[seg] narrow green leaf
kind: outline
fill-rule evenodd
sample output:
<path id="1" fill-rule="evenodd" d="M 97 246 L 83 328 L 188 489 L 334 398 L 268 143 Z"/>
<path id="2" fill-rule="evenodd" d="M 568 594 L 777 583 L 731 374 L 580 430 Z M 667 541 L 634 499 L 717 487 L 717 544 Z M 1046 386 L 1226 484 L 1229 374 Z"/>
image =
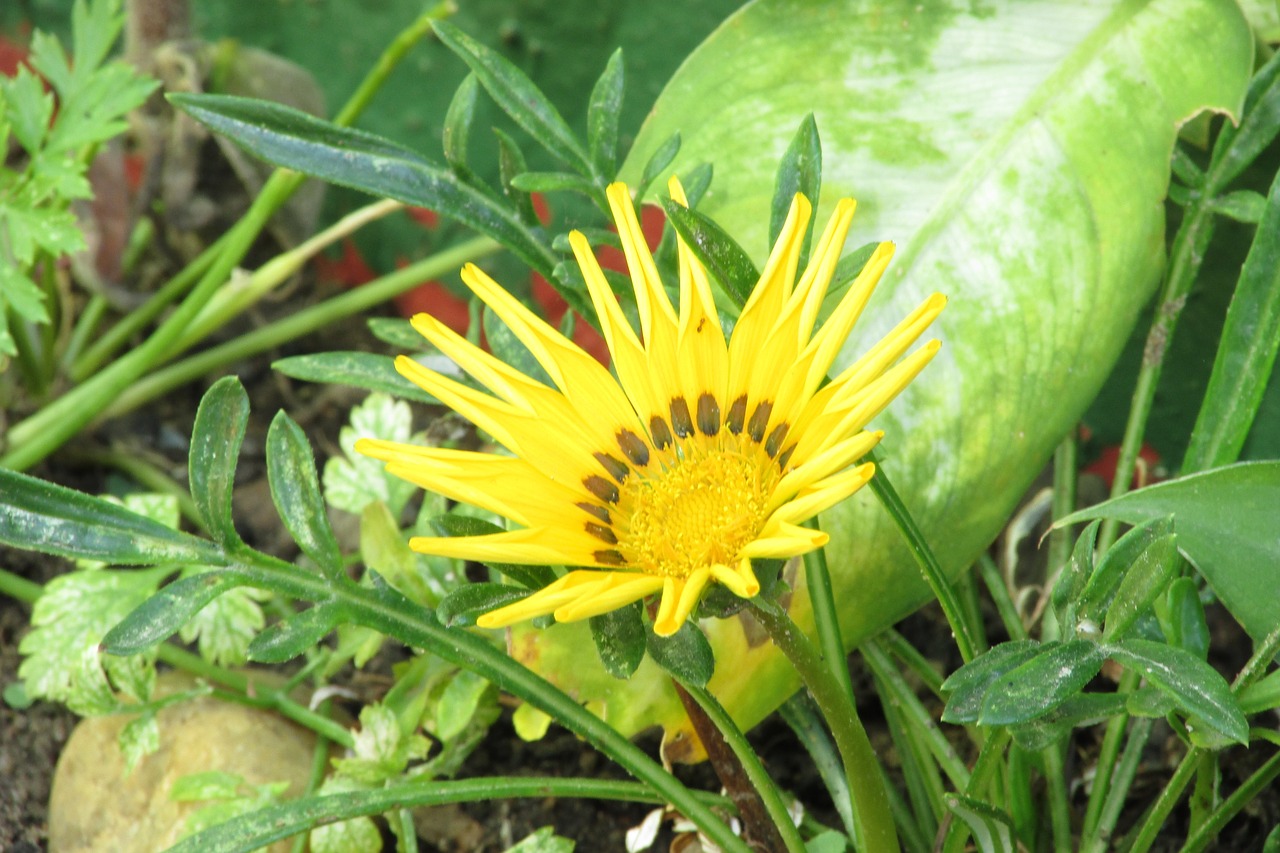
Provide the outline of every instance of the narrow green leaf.
<path id="1" fill-rule="evenodd" d="M 1159 537 L 1150 543 L 1127 568 L 1107 612 L 1102 635 L 1103 642 L 1109 642 L 1125 635 L 1141 615 L 1165 590 L 1177 571 L 1180 561 L 1176 559 L 1176 535 L 1171 533 Z"/>
<path id="2" fill-rule="evenodd" d="M 942 684 L 942 691 L 948 694 L 948 700 L 941 717 L 943 721 L 953 723 L 972 723 L 977 721 L 987 692 L 995 682 L 1007 673 L 1039 654 L 1042 648 L 1041 644 L 1033 639 L 1001 643 L 951 674 Z"/>
<path id="3" fill-rule="evenodd" d="M 1061 572 L 1052 592 L 1051 599 L 1060 628 L 1067 635 L 1073 635 L 1076 627 L 1076 603 L 1093 572 L 1097 537 L 1101 521 L 1095 521 L 1088 525 L 1081 533 L 1075 545 L 1070 559 Z"/>
<path id="4" fill-rule="evenodd" d="M 247 653 L 249 660 L 260 663 L 277 664 L 286 662 L 316 647 L 325 636 L 346 620 L 346 614 L 343 608 L 335 603 L 319 604 L 289 616 L 269 626 L 255 637 L 249 645 Z"/>
<path id="5" fill-rule="evenodd" d="M 615 174 L 617 162 L 617 146 L 619 118 L 624 90 L 624 71 L 622 51 L 620 47 L 611 55 L 604 70 L 594 86 L 588 104 L 587 122 L 588 126 L 587 141 L 591 160 L 598 175 L 608 178 Z"/>
<path id="6" fill-rule="evenodd" d="M 1207 659 L 1210 636 L 1197 582 L 1192 577 L 1182 577 L 1173 581 L 1167 592 L 1165 611 L 1168 643 L 1184 649 L 1203 660 Z"/>
<path id="7" fill-rule="evenodd" d="M 439 404 L 434 398 L 395 371 L 394 358 L 378 354 L 352 351 L 321 353 L 283 358 L 271 363 L 274 369 L 289 377 L 305 381 L 352 386 L 428 404 Z"/>
<path id="8" fill-rule="evenodd" d="M 646 631 L 642 616 L 642 604 L 638 601 L 631 604 L 589 619 L 591 633 L 600 659 L 607 671 L 616 678 L 625 680 L 633 674 L 643 659 L 646 646 Z"/>
<path id="9" fill-rule="evenodd" d="M 546 193 L 567 191 L 580 193 L 592 197 L 598 194 L 594 183 L 573 173 L 561 172 L 525 172 L 512 177 L 509 185 L 523 192 L 531 192 Z"/>
<path id="10" fill-rule="evenodd" d="M 983 853 L 1016 853 L 1018 846 L 1014 841 L 1013 822 L 1006 812 L 977 799 L 959 794 L 945 794 L 944 799 L 948 808 L 968 826 L 977 849 Z"/>
<path id="11" fill-rule="evenodd" d="M 467 584 L 447 594 L 437 607 L 436 616 L 445 627 L 469 627 L 474 625 L 479 616 L 524 598 L 529 594 L 527 590 L 505 584 L 485 582 Z"/>
<path id="12" fill-rule="evenodd" d="M 691 620 L 685 622 L 679 630 L 670 637 L 661 637 L 651 631 L 646 631 L 646 644 L 648 653 L 662 669 L 683 681 L 704 688 L 714 673 L 715 661 L 711 647 L 701 629 Z"/>
<path id="13" fill-rule="evenodd" d="M 775 182 L 769 230 L 769 245 L 776 243 L 796 194 L 803 194 L 816 210 L 819 203 L 821 183 L 822 159 L 821 144 L 814 115 L 810 112 L 802 122 L 781 160 Z M 809 251 L 814 224 L 812 216 L 806 228 L 799 266 L 803 270 Z"/>
<path id="14" fill-rule="evenodd" d="M 1280 707 L 1280 670 L 1273 670 L 1272 672 L 1245 688 L 1237 697 L 1245 714 L 1250 715 Z"/>
<path id="15" fill-rule="evenodd" d="M 222 550 L 210 542 L 173 529 L 122 507 L 116 503 L 91 496 L 0 467 L 0 542 L 19 548 L 76 559 L 98 560 L 115 565 L 153 565 L 166 563 L 224 565 L 228 561 Z"/>
<path id="16" fill-rule="evenodd" d="M 1184 649 L 1149 640 L 1130 639 L 1104 646 L 1105 653 L 1116 662 L 1143 675 L 1148 682 L 1173 697 L 1182 710 L 1230 740 L 1243 744 L 1248 742 L 1248 726 L 1239 704 L 1223 677 L 1207 663 Z"/>
<path id="17" fill-rule="evenodd" d="M 336 578 L 343 574 L 343 564 L 339 546 L 329 521 L 310 444 L 300 427 L 281 410 L 273 420 L 268 431 L 266 450 L 267 472 L 272 499 L 283 522 L 300 549 L 329 577 Z"/>
<path id="18" fill-rule="evenodd" d="M 1225 123 L 1215 143 L 1206 191 L 1214 197 L 1249 166 L 1280 132 L 1280 56 L 1272 56 L 1265 66 L 1253 77 L 1246 95 L 1242 117 L 1237 127 L 1230 122 Z"/>
<path id="19" fill-rule="evenodd" d="M 499 128 L 494 128 L 493 131 L 498 141 L 499 151 L 499 178 L 503 193 L 516 209 L 522 221 L 534 226 L 539 221 L 529 193 L 518 188 L 513 183 L 515 177 L 527 171 L 527 162 L 517 142 Z"/>
<path id="20" fill-rule="evenodd" d="M 1280 505 L 1280 461 L 1240 463 L 1150 486 L 1072 514 L 1055 523 L 1062 526 L 1093 518 L 1110 517 L 1132 524 L 1163 518 L 1171 514 L 1176 518 L 1179 550 L 1206 579 L 1218 597 L 1255 640 L 1261 641 L 1280 621 L 1280 596 L 1276 596 L 1275 567 L 1280 564 L 1280 538 L 1276 537 L 1276 507 Z"/>
<path id="21" fill-rule="evenodd" d="M 1219 466 L 1237 460 L 1262 402 L 1280 347 L 1280 177 L 1279 173 L 1272 183 L 1258 228 L 1242 269 L 1226 318 L 1209 382 L 1183 463 L 1183 470 L 1196 471 Z"/>
<path id="22" fill-rule="evenodd" d="M 1249 224 L 1258 224 L 1266 211 L 1267 198 L 1260 193 L 1253 190 L 1239 190 L 1216 198 L 1209 202 L 1210 209 L 1219 214 L 1239 222 Z"/>
<path id="23" fill-rule="evenodd" d="M 1073 640 L 1068 642 L 1043 646 L 1039 654 L 991 683 L 985 696 L 977 722 L 983 725 L 1012 725 L 1033 720 L 1051 711 L 1082 690 L 1100 671 L 1105 655 L 1096 643 L 1086 640 Z"/>
<path id="24" fill-rule="evenodd" d="M 367 319 L 366 324 L 372 334 L 380 340 L 399 350 L 410 351 L 420 351 L 432 349 L 430 345 L 412 326 L 408 320 L 389 317 L 372 317 Z"/>
<path id="25" fill-rule="evenodd" d="M 134 610 L 106 634 L 101 645 L 108 654 L 124 656 L 145 651 L 176 633 L 188 620 L 214 599 L 228 590 L 245 584 L 245 578 L 232 572 L 212 571 L 187 576 L 165 586 Z"/>
<path id="26" fill-rule="evenodd" d="M 528 77 L 511 63 L 494 51 L 473 39 L 456 27 L 443 21 L 433 20 L 431 24 L 441 41 L 467 63 L 480 83 L 503 111 L 551 153 L 585 175 L 592 175 L 591 162 L 581 145 L 557 110 Z"/>
<path id="27" fill-rule="evenodd" d="M 238 378 L 229 376 L 219 380 L 205 393 L 198 407 L 192 433 L 189 457 L 189 475 L 192 499 L 206 526 L 215 540 L 230 549 L 241 542 L 234 526 L 232 508 L 236 467 L 248 420 L 249 404 L 247 395 Z"/>
<path id="28" fill-rule="evenodd" d="M 681 133 L 677 131 L 655 150 L 645 165 L 641 178 L 634 191 L 634 199 L 638 202 L 643 201 L 650 185 L 666 171 L 679 151 L 681 144 Z"/>
<path id="29" fill-rule="evenodd" d="M 478 518 L 451 513 L 433 518 L 430 523 L 440 536 L 479 536 L 505 532 L 503 528 Z M 540 590 L 556 579 L 555 571 L 550 566 L 497 563 L 485 563 L 490 568 L 499 572 L 529 590 Z"/>
<path id="30" fill-rule="evenodd" d="M 519 218 L 483 191 L 398 144 L 372 134 L 338 126 L 282 105 L 231 96 L 174 94 L 167 97 L 176 106 L 261 159 L 344 186 L 434 210 L 496 239 L 542 275 L 550 275 L 557 259 L 531 235 Z"/>
<path id="31" fill-rule="evenodd" d="M 744 305 L 758 282 L 759 273 L 747 254 L 719 225 L 699 212 L 685 207 L 668 198 L 661 200 L 669 221 L 702 264 L 740 309 Z"/>
<path id="32" fill-rule="evenodd" d="M 1157 540 L 1173 532 L 1173 518 L 1166 516 L 1140 524 L 1120 538 L 1100 559 L 1080 596 L 1078 609 L 1081 616 L 1102 624 L 1119 585 L 1130 568 L 1136 564 L 1140 556 Z"/>
<path id="33" fill-rule="evenodd" d="M 495 312 L 486 307 L 483 311 L 482 320 L 485 336 L 491 352 L 506 364 L 526 375 L 548 386 L 553 386 L 553 382 L 532 354 Z"/>
<path id="34" fill-rule="evenodd" d="M 443 131 L 443 152 L 447 163 L 460 175 L 470 175 L 471 171 L 468 165 L 468 146 L 470 131 L 474 116 L 478 91 L 478 83 L 474 74 L 468 74 L 457 88 L 445 115 Z"/>

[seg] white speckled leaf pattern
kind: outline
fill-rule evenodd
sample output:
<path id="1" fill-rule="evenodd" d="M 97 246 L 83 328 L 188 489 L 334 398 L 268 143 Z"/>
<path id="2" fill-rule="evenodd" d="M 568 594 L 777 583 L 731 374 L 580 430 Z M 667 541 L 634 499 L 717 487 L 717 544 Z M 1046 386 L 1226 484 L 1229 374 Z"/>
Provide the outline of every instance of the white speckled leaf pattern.
<path id="1" fill-rule="evenodd" d="M 685 141 L 673 168 L 682 172 L 705 160 L 716 166 L 711 190 L 700 206 L 758 258 L 764 258 L 775 166 L 806 112 L 816 114 L 825 154 L 819 222 L 842 195 L 860 201 L 848 247 L 879 239 L 895 240 L 900 250 L 836 367 L 845 365 L 934 289 L 951 299 L 934 330 L 944 342 L 940 356 L 874 424 L 886 432 L 882 454 L 887 470 L 949 572 L 963 569 L 997 535 L 1014 504 L 1100 387 L 1161 272 L 1169 158 L 1179 124 L 1204 110 L 1237 112 L 1250 74 L 1253 41 L 1245 19 L 1231 0 L 1158 0 L 1154 2 L 818 2 L 759 0 L 732 17 L 690 57 L 666 88 L 640 134 L 622 177 L 633 178 L 658 144 L 679 129 Z M 828 550 L 846 641 L 855 643 L 906 615 L 929 594 L 892 524 L 868 490 L 823 516 L 832 540 Z M 626 732 L 659 722 L 679 730 L 678 704 L 647 663 L 627 685 L 596 674 L 584 630 L 567 626 L 536 640 L 523 628 L 514 639 L 517 653 L 603 711 Z M 738 619 L 710 626 L 719 661 L 713 687 L 742 723 L 754 724 L 797 686 L 769 645 L 750 648 Z M 791 607 L 798 621 L 810 623 L 808 604 L 801 593 Z"/>

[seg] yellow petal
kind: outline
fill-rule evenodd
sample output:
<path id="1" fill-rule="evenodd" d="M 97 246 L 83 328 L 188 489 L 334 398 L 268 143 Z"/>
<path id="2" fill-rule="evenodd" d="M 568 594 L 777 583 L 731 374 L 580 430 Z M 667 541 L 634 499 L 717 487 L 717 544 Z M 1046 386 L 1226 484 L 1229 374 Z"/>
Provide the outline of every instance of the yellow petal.
<path id="1" fill-rule="evenodd" d="M 696 603 L 711 575 L 710 568 L 696 569 L 687 579 L 669 578 L 664 579 L 663 593 L 654 623 L 654 632 L 659 636 L 668 637 L 676 633 L 684 624 Z"/>

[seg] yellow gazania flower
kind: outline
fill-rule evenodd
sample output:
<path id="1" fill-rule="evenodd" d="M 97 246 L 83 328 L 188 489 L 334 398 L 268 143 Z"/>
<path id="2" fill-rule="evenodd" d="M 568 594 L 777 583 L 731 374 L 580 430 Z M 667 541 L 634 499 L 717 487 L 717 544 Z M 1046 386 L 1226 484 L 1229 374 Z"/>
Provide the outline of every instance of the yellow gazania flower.
<path id="1" fill-rule="evenodd" d="M 412 318 L 416 329 L 492 394 L 484 394 L 401 356 L 396 363 L 400 373 L 487 432 L 512 456 L 362 439 L 356 450 L 387 462 L 387 471 L 429 490 L 501 515 L 519 527 L 492 535 L 414 538 L 409 544 L 420 552 L 485 562 L 580 566 L 527 598 L 481 616 L 478 625 L 492 628 L 551 613 L 559 621 L 581 620 L 661 592 L 654 632 L 669 636 L 683 625 L 708 582 L 715 580 L 743 598 L 760 591 L 751 559 L 793 557 L 823 546 L 829 537 L 800 524 L 852 494 L 873 476 L 873 464 L 856 464 L 882 436 L 863 427 L 913 379 L 938 350 L 937 340 L 898 360 L 942 309 L 946 299 L 934 294 L 866 354 L 824 386 L 827 373 L 894 251 L 883 242 L 817 333 L 815 325 L 854 212 L 853 200 L 841 200 L 799 282 L 795 277 L 811 204 L 799 194 L 763 272 L 726 343 L 706 272 L 683 242 L 679 246 L 680 309 L 672 306 L 648 251 L 626 186 L 617 182 L 606 191 L 633 281 L 640 319 L 640 337 L 627 321 L 582 233 L 569 235 L 618 377 L 508 294 L 474 264 L 463 269 L 462 279 L 527 347 L 557 387 L 547 387 L 476 347 L 426 313 Z M 672 179 L 671 197 L 685 205 L 682 187 Z"/>

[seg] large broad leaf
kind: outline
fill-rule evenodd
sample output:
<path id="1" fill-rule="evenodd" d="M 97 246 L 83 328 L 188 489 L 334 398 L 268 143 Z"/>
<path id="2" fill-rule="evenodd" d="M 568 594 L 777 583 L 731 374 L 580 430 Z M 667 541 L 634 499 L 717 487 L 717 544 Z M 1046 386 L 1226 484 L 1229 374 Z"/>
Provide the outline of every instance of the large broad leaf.
<path id="1" fill-rule="evenodd" d="M 732 17 L 689 58 L 660 97 L 622 172 L 634 184 L 651 153 L 678 130 L 684 142 L 669 172 L 713 161 L 716 177 L 700 207 L 742 243 L 758 263 L 765 257 L 776 166 L 807 113 L 815 114 L 824 156 L 820 222 L 845 194 L 861 202 L 848 247 L 876 239 L 894 239 L 900 250 L 835 368 L 846 366 L 932 291 L 946 292 L 951 301 L 933 332 L 944 342 L 941 354 L 875 424 L 885 430 L 884 466 L 949 572 L 962 570 L 995 537 L 1015 503 L 1101 385 L 1160 274 L 1169 161 L 1178 126 L 1204 109 L 1238 114 L 1251 71 L 1252 41 L 1246 21 L 1231 0 L 1061 3 L 1045 0 L 930 4 L 759 0 Z M 855 644 L 919 606 L 929 596 L 916 566 L 885 513 L 866 490 L 823 517 L 844 639 Z M 662 722 L 670 740 L 686 729 L 674 695 L 639 672 L 627 686 L 587 669 L 585 628 L 558 627 L 537 647 L 518 635 L 512 645 L 581 698 L 600 700 L 610 721 L 627 731 Z M 796 686 L 786 662 L 742 619 L 707 626 L 719 664 L 710 686 L 741 722 L 752 725 Z M 811 624 L 810 603 L 798 593 L 790 611 L 801 624 Z"/>

